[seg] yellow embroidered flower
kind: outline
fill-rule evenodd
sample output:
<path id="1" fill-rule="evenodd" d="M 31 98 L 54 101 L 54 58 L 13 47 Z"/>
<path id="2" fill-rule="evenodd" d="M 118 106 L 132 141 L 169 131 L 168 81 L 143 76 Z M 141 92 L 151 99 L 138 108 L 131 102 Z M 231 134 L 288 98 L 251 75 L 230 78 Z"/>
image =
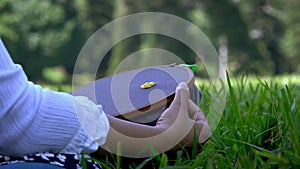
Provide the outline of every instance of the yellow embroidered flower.
<path id="1" fill-rule="evenodd" d="M 140 88 L 145 89 L 147 89 L 153 87 L 155 84 L 155 82 L 147 82 L 143 84 L 140 86 Z"/>

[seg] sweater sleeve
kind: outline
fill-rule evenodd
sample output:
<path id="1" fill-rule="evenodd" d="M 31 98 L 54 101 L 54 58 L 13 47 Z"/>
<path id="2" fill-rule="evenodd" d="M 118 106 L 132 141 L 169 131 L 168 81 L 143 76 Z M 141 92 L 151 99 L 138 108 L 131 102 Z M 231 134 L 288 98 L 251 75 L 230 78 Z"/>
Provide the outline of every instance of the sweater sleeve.
<path id="1" fill-rule="evenodd" d="M 0 154 L 11 155 L 21 155 L 39 152 L 53 152 L 76 153 L 84 152 L 89 153 L 97 150 L 99 146 L 105 142 L 109 128 L 109 124 L 107 118 L 102 109 L 86 98 L 80 97 L 75 97 L 67 93 L 48 90 L 32 83 L 28 80 L 21 66 L 13 63 L 1 40 L 0 41 L 0 137 Z M 82 121 L 86 121 L 85 118 L 87 118 L 90 125 L 87 128 Z M 93 129 L 93 133 L 87 130 Z"/>

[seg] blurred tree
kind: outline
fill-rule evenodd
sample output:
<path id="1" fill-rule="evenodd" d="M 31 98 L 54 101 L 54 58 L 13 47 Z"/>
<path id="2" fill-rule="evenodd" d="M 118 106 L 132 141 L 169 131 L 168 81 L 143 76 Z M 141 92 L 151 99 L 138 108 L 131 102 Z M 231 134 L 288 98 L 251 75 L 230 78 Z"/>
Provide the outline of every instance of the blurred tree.
<path id="1" fill-rule="evenodd" d="M 285 53 L 286 58 L 288 61 L 288 65 L 286 65 L 286 68 L 288 68 L 290 72 L 296 70 L 299 74 L 300 72 L 300 47 L 299 49 L 300 43 L 300 28 L 299 30 L 300 24 L 300 15 L 299 11 L 300 7 L 300 1 L 298 0 L 290 0 L 286 1 L 280 1 L 283 9 L 284 14 L 283 21 L 285 27 L 285 31 L 283 39 L 279 42 L 281 42 L 281 46 L 283 50 Z"/>
<path id="2" fill-rule="evenodd" d="M 17 21 L 17 17 L 16 14 L 11 12 L 12 4 L 10 0 L 1 0 L 0 3 L 0 9 L 1 13 L 0 18 L 0 37 L 4 39 L 6 39 L 10 41 L 17 40 L 18 35 L 17 34 L 13 29 Z"/>
<path id="3" fill-rule="evenodd" d="M 79 41 L 81 42 L 80 47 L 79 45 L 77 49 L 81 49 L 84 44 L 88 39 L 94 33 L 103 26 L 109 22 L 113 21 L 113 14 L 115 6 L 115 0 L 101 0 L 103 1 L 95 0 L 76 0 L 75 3 L 76 12 L 77 18 L 77 31 L 72 35 L 76 38 L 71 42 L 75 43 Z M 102 77 L 105 73 L 109 66 L 108 61 L 109 61 L 109 57 L 104 57 L 99 67 L 98 74 L 99 77 Z M 78 50 L 78 52 L 76 55 L 77 57 L 80 51 Z M 101 42 L 104 43 L 106 42 Z M 75 62 L 73 65 L 74 66 Z"/>
<path id="4" fill-rule="evenodd" d="M 177 40 L 172 38 L 160 35 L 150 34 L 144 34 L 131 37 L 121 42 L 113 48 L 111 57 L 109 63 L 109 68 L 106 74 L 112 74 L 120 63 L 126 57 L 130 54 L 139 50 L 151 48 L 160 48 L 172 52 L 178 56 L 187 63 L 191 63 L 195 62 L 195 54 L 186 46 Z M 195 9 L 195 1 L 191 0 L 183 1 L 170 0 L 152 1 L 144 1 L 124 0 L 115 1 L 115 6 L 114 17 L 115 19 L 126 15 L 141 12 L 163 12 L 175 15 L 189 20 L 189 14 L 190 10 Z M 141 59 L 136 60 L 136 65 L 147 66 L 151 61 L 151 56 L 147 57 L 144 57 Z M 149 24 L 143 26 L 151 26 L 151 18 L 149 18 Z M 121 29 L 117 31 L 122 31 Z"/>
<path id="5" fill-rule="evenodd" d="M 170 37 L 159 35 L 142 35 L 141 40 L 140 49 L 151 48 L 160 48 L 169 51 L 173 53 L 185 62 L 190 64 L 195 63 L 196 56 L 191 49 L 181 42 L 176 39 Z M 142 1 L 138 4 L 140 10 L 145 11 L 158 12 L 162 12 L 174 15 L 182 18 L 186 20 L 191 21 L 190 16 L 190 12 L 196 9 L 198 2 L 194 0 L 176 1 L 178 0 L 163 0 L 159 1 L 146 1 L 142 2 Z M 177 27 L 172 23 L 166 21 L 166 26 L 171 27 Z M 148 60 L 145 60 L 146 63 L 150 61 L 151 57 L 148 57 Z M 151 26 L 151 21 L 149 21 L 149 26 Z M 188 32 L 188 30 L 185 31 Z"/>
<path id="6" fill-rule="evenodd" d="M 223 0 L 203 0 L 204 6 L 204 10 L 209 21 L 210 25 L 210 29 L 208 35 L 213 42 L 216 47 L 218 47 L 218 41 L 222 36 L 226 36 L 228 40 L 229 56 L 229 60 L 231 63 L 229 69 L 237 73 L 262 73 L 262 72 L 266 73 L 267 71 L 266 67 L 262 65 L 268 58 L 263 55 L 261 55 L 256 45 L 254 40 L 249 38 L 249 29 L 248 24 L 243 15 L 240 8 L 233 1 Z"/>
<path id="7" fill-rule="evenodd" d="M 41 1 L 37 0 L 26 0 L 28 1 L 17 0 L 13 2 L 9 0 L 4 0 L 0 2 L 0 8 L 2 12 L 0 16 L 0 34 L 2 38 L 6 40 L 9 48 L 15 61 L 21 63 L 31 80 L 36 80 L 43 79 L 42 72 L 43 68 L 61 65 L 70 73 L 72 73 L 75 62 L 82 46 L 89 36 L 104 24 L 111 20 L 111 12 L 113 7 L 110 1 L 95 1 L 79 0 L 75 1 L 69 0 L 45 0 Z"/>
<path id="8" fill-rule="evenodd" d="M 287 67 L 286 64 L 286 60 L 280 46 L 280 42 L 282 38 L 284 31 L 284 27 L 281 20 L 282 16 L 282 12 L 280 10 L 280 6 L 283 4 L 279 1 L 256 0 L 252 1 L 246 1 L 240 2 L 244 16 L 245 20 L 247 21 L 250 32 L 249 36 L 256 42 L 257 46 L 260 51 L 260 55 L 268 59 L 264 61 L 262 66 L 268 66 L 272 68 L 270 70 L 272 74 L 279 74 L 285 72 Z M 267 63 L 273 63 L 271 65 Z"/>
<path id="9" fill-rule="evenodd" d="M 27 1 L 17 0 L 10 4 L 11 8 L 6 9 L 6 13 L 13 15 L 16 20 L 10 30 L 12 32 L 16 35 L 15 38 L 9 38 L 14 45 L 9 45 L 12 55 L 16 62 L 21 62 L 24 66 L 25 70 L 30 78 L 30 79 L 35 80 L 41 77 L 42 68 L 46 66 L 52 66 L 58 64 L 59 59 L 56 59 L 63 55 L 60 50 L 68 41 L 71 37 L 71 33 L 74 27 L 74 21 L 66 19 L 66 15 L 64 9 L 61 5 L 55 4 L 49 0 L 40 1 L 38 0 L 29 0 Z M 5 17 L 9 19 L 9 16 Z"/>
<path id="10" fill-rule="evenodd" d="M 109 59 L 108 60 L 108 67 L 104 74 L 105 75 L 112 75 L 115 71 L 117 67 L 121 62 L 125 56 L 131 52 L 130 48 L 133 48 L 134 46 L 133 40 L 129 38 L 129 39 L 124 40 L 119 43 L 112 48 L 111 51 L 111 55 L 105 58 Z M 128 7 L 125 2 L 125 0 L 117 0 L 115 1 L 114 2 L 114 9 L 112 15 L 114 20 L 115 19 L 116 19 L 126 15 L 130 12 L 128 12 Z M 118 39 L 118 36 L 121 35 L 124 30 L 123 29 L 121 25 L 120 26 L 114 27 L 113 34 L 114 34 L 112 38 L 117 39 Z"/>
<path id="11" fill-rule="evenodd" d="M 0 36 L 5 42 L 15 61 L 22 63 L 31 80 L 43 79 L 42 73 L 44 68 L 59 65 L 71 74 L 77 57 L 85 41 L 98 29 L 112 20 L 132 13 L 149 11 L 156 12 L 163 12 L 176 15 L 194 23 L 205 33 L 217 49 L 220 36 L 226 36 L 228 40 L 229 62 L 229 69 L 237 73 L 250 72 L 261 74 L 276 74 L 285 72 L 300 71 L 299 62 L 300 51 L 298 47 L 300 43 L 299 20 L 299 13 L 300 1 L 296 0 L 283 1 L 279 0 L 254 0 L 250 1 L 232 0 L 203 0 L 199 1 L 193 0 L 180 1 L 174 0 L 146 1 L 122 0 L 42 0 L 32 0 L 22 1 L 0 0 Z M 103 77 L 104 72 L 113 73 L 116 67 L 126 56 L 142 49 L 153 48 L 160 48 L 180 56 L 186 63 L 194 63 L 195 54 L 186 46 L 177 40 L 161 35 L 146 34 L 135 36 L 124 40 L 118 44 L 109 52 L 100 66 L 99 71 Z M 150 61 L 146 59 L 136 64 L 144 64 Z M 122 31 L 121 26 L 115 31 Z"/>
<path id="12" fill-rule="evenodd" d="M 84 29 L 86 36 L 88 37 L 104 25 L 109 22 L 112 21 L 112 17 L 114 8 L 114 5 L 115 1 L 113 0 L 108 1 L 90 0 L 76 0 L 75 3 L 76 10 L 79 23 Z"/>

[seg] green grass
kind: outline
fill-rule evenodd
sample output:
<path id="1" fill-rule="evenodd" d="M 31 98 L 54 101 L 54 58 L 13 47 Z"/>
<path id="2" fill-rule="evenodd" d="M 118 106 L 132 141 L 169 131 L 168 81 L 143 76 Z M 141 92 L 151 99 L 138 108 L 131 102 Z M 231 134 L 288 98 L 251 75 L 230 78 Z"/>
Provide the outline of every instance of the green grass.
<path id="1" fill-rule="evenodd" d="M 221 119 L 216 129 L 208 142 L 196 148 L 185 148 L 175 151 L 169 152 L 153 157 L 136 161 L 122 165 L 124 161 L 128 160 L 121 157 L 110 159 L 109 158 L 99 159 L 105 168 L 205 168 L 300 168 L 300 110 L 299 106 L 300 102 L 300 77 L 296 78 L 293 76 L 280 76 L 282 77 L 263 78 L 249 77 L 245 77 L 233 79 L 228 79 L 227 84 L 226 105 Z M 201 83 L 197 82 L 202 91 L 204 96 L 201 102 L 201 108 L 207 113 L 212 99 L 210 93 L 214 89 L 205 83 Z"/>

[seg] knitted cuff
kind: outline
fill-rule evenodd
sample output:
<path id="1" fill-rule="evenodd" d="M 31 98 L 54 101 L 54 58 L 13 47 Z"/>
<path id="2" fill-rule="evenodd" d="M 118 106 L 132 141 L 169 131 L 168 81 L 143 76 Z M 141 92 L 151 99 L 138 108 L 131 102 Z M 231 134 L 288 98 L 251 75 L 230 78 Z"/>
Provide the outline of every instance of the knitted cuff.
<path id="1" fill-rule="evenodd" d="M 34 135 L 37 135 L 36 139 L 37 148 L 46 145 L 46 148 L 52 148 L 48 151 L 71 153 L 82 153 L 80 152 L 90 153 L 96 151 L 99 145 L 104 143 L 106 139 L 109 127 L 108 121 L 104 113 L 99 111 L 98 107 L 92 102 L 87 99 L 78 99 L 78 97 L 74 97 L 66 93 L 59 92 L 55 92 L 48 90 L 44 90 L 43 99 L 36 118 L 34 122 L 35 126 L 32 128 L 38 129 L 39 133 Z M 88 123 L 93 128 L 86 128 L 82 121 L 82 117 L 85 121 L 85 118 L 89 119 Z M 85 114 L 84 118 L 77 114 Z"/>

